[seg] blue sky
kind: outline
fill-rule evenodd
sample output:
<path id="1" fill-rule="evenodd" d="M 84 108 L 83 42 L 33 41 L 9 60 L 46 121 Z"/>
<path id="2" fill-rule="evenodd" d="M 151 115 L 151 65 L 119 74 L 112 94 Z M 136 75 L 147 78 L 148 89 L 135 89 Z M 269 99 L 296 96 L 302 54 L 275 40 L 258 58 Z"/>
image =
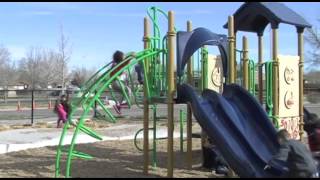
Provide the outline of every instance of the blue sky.
<path id="1" fill-rule="evenodd" d="M 59 36 L 59 31 L 60 24 L 63 24 L 65 35 L 68 36 L 72 45 L 72 55 L 69 66 L 74 67 L 78 66 L 98 68 L 108 62 L 111 58 L 113 52 L 118 49 L 125 51 L 140 51 L 143 47 L 142 39 L 143 31 L 143 18 L 146 14 L 147 8 L 151 6 L 157 6 L 165 11 L 172 10 L 175 12 L 176 26 L 178 30 L 185 30 L 187 20 L 191 20 L 194 28 L 199 27 L 205 27 L 217 33 L 227 34 L 227 30 L 221 27 L 226 23 L 228 15 L 232 14 L 241 6 L 242 2 L 203 2 L 199 3 L 193 2 L 164 2 L 160 3 L 144 2 L 122 2 L 118 3 L 102 2 L 88 3 L 44 2 L 24 3 L 13 2 L 9 3 L 0 3 L 0 20 L 1 24 L 0 33 L 0 44 L 8 47 L 12 54 L 12 57 L 16 60 L 24 56 L 27 49 L 32 46 L 36 47 L 57 48 L 57 40 Z M 296 29 L 287 25 L 280 25 L 279 38 L 279 53 L 295 55 L 297 51 Z M 300 14 L 313 25 L 318 25 L 317 19 L 320 18 L 320 3 L 316 2 L 310 2 L 306 3 L 298 2 L 285 2 L 287 6 Z M 250 57 L 256 59 L 257 55 L 257 42 L 256 35 L 251 33 L 245 33 L 249 41 Z M 270 59 L 270 44 L 269 27 L 266 28 L 265 35 L 265 59 Z M 238 48 L 241 48 L 241 37 L 244 33 L 238 33 Z M 306 52 L 311 49 L 306 45 L 305 50 Z M 165 25 L 162 32 L 165 33 L 167 27 Z"/>

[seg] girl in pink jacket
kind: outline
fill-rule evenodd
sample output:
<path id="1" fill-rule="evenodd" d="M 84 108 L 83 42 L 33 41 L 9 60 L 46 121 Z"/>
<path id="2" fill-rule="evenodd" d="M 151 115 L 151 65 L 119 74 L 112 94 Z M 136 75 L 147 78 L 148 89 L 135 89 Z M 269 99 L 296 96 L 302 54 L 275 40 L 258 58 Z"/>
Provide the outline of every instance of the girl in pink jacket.
<path id="1" fill-rule="evenodd" d="M 67 112 L 66 112 L 64 107 L 61 102 L 60 103 L 57 99 L 55 107 L 55 111 L 57 114 L 58 115 L 57 128 L 60 128 L 61 126 L 61 122 L 62 120 L 63 124 L 67 121 Z"/>

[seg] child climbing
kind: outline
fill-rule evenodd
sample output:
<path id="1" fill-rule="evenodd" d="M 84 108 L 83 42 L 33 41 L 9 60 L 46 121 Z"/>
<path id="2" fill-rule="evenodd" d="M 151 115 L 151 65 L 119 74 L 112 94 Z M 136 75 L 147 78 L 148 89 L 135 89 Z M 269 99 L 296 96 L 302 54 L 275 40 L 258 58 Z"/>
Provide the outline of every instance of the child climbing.
<path id="1" fill-rule="evenodd" d="M 296 178 L 307 178 L 318 177 L 317 169 L 317 165 L 315 159 L 313 158 L 311 153 L 303 143 L 297 140 L 291 139 L 289 138 L 290 136 L 287 130 L 283 129 L 277 133 L 277 138 L 280 145 L 280 148 L 278 153 L 273 156 L 273 157 L 268 163 L 265 168 L 265 169 L 269 169 L 271 167 L 275 167 L 275 163 L 278 161 L 286 162 L 289 172 L 283 176 L 285 177 Z"/>
<path id="2" fill-rule="evenodd" d="M 57 113 L 58 117 L 57 124 L 57 128 L 63 127 L 61 125 L 61 121 L 63 124 L 66 123 L 67 119 L 67 111 L 66 111 L 64 106 L 63 105 L 64 99 L 65 101 L 65 97 L 66 96 L 62 95 L 60 100 L 56 100 L 55 106 L 54 108 L 54 112 Z"/>
<path id="3" fill-rule="evenodd" d="M 213 173 L 216 175 L 227 175 L 229 171 L 229 168 L 226 162 L 217 148 L 213 141 L 209 137 L 205 137 L 204 140 L 202 147 L 203 157 L 203 163 L 202 165 L 204 168 L 212 170 L 212 174 Z"/>
<path id="4" fill-rule="evenodd" d="M 117 103 L 113 106 L 115 110 L 118 114 L 121 114 L 121 107 L 127 105 L 128 102 L 122 102 L 125 100 L 125 96 L 122 89 L 121 84 L 123 85 L 125 92 L 128 96 L 130 99 L 132 91 L 129 87 L 129 84 L 127 71 L 125 71 L 120 74 L 117 79 L 112 82 L 112 89 L 119 93 L 119 97 L 115 99 Z M 119 65 L 119 66 L 110 73 L 111 77 L 128 64 L 130 63 L 130 60 L 129 60 L 122 64 L 120 66 L 119 64 L 123 62 L 124 58 L 124 53 L 118 50 L 113 54 L 113 63 L 111 68 L 114 68 L 115 66 Z M 135 70 L 138 76 L 138 80 L 141 85 L 143 83 L 142 74 L 142 69 L 140 65 L 139 65 L 135 67 Z M 131 54 L 132 57 L 135 57 L 135 53 Z"/>
<path id="5" fill-rule="evenodd" d="M 320 120 L 316 114 L 312 113 L 309 113 L 305 108 L 304 112 L 305 116 L 304 121 L 304 130 L 307 132 L 308 136 L 309 147 L 312 152 L 320 152 Z"/>

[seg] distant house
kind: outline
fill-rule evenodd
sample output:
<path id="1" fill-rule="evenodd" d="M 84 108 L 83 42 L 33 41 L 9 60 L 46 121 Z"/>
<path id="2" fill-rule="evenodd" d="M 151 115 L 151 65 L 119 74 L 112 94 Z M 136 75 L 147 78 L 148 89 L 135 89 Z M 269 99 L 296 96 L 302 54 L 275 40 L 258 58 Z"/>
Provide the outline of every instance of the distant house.
<path id="1" fill-rule="evenodd" d="M 23 90 L 28 88 L 28 84 L 20 82 L 20 83 L 5 85 L 7 86 L 0 86 L 0 90 L 7 90 L 5 94 L 6 94 L 6 97 L 17 97 L 17 90 Z"/>
<path id="2" fill-rule="evenodd" d="M 14 84 L 4 85 L 0 86 L 0 90 L 22 90 L 27 89 L 29 85 L 25 83 L 18 83 Z"/>
<path id="3" fill-rule="evenodd" d="M 9 85 L 7 86 L 7 90 L 23 90 L 28 88 L 28 85 L 24 84 L 17 84 L 13 85 Z"/>

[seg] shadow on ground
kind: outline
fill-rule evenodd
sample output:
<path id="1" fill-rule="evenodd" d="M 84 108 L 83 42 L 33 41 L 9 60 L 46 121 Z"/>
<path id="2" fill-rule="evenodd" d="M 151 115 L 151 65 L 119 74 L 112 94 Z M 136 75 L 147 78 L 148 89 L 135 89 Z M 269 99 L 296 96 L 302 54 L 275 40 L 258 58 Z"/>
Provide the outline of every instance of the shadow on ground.
<path id="1" fill-rule="evenodd" d="M 157 148 L 158 149 L 157 158 L 158 162 L 156 170 L 150 166 L 149 176 L 143 175 L 143 159 L 142 152 L 140 152 L 135 148 L 132 140 L 130 141 L 106 141 L 89 144 L 81 144 L 76 146 L 76 150 L 82 152 L 87 153 L 95 157 L 91 160 L 75 159 L 72 161 L 71 174 L 72 177 L 127 177 L 131 178 L 146 177 L 166 177 L 167 173 L 166 168 L 167 164 L 166 140 L 159 141 Z M 0 177 L 54 177 L 55 161 L 56 147 L 46 147 L 11 153 L 0 155 L 1 160 L 0 164 Z M 181 153 L 179 150 L 179 141 L 175 139 L 175 164 L 174 177 L 213 177 L 212 173 L 200 167 L 201 166 L 195 167 L 191 170 L 188 170 L 186 164 L 186 153 Z M 193 160 L 193 164 L 201 164 L 201 152 L 198 143 L 194 143 Z M 65 164 L 66 156 L 63 156 L 61 166 L 61 173 L 63 177 L 65 174 Z M 150 153 L 150 162 L 151 160 L 151 151 Z"/>

